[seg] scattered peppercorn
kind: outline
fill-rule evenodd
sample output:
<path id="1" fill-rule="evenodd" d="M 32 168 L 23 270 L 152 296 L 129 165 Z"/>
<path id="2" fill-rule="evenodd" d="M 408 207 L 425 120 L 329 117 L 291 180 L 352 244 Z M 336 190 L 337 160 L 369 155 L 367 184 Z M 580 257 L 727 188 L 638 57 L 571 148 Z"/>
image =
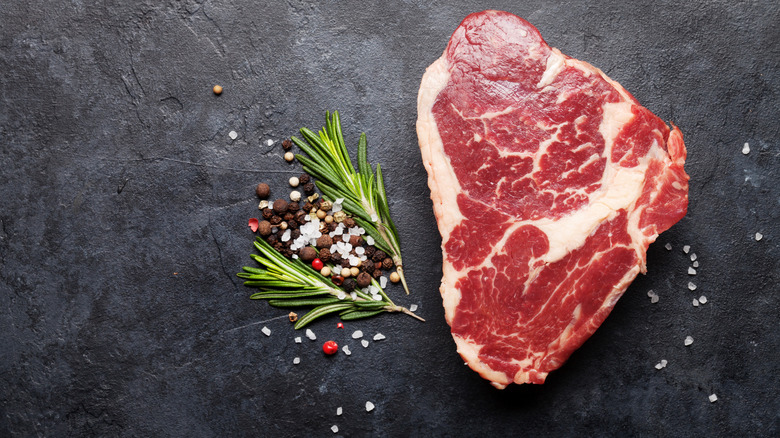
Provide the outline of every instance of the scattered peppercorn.
<path id="1" fill-rule="evenodd" d="M 266 239 L 267 242 L 272 246 L 279 241 L 278 237 L 274 234 L 270 234 Z"/>
<path id="2" fill-rule="evenodd" d="M 265 220 L 259 222 L 258 226 L 258 230 L 261 236 L 269 236 L 271 233 L 271 226 L 270 222 L 269 222 Z"/>
<path id="3" fill-rule="evenodd" d="M 311 263 L 313 268 L 318 271 L 322 269 L 324 266 L 324 264 L 321 259 L 317 258 L 315 258 Z"/>
<path id="4" fill-rule="evenodd" d="M 375 279 L 379 279 L 383 274 L 382 271 L 377 269 L 373 271 L 372 275 Z"/>
<path id="5" fill-rule="evenodd" d="M 290 197 L 291 201 L 296 202 L 300 200 L 301 198 L 301 194 L 299 191 L 295 190 L 290 193 Z"/>
<path id="6" fill-rule="evenodd" d="M 256 187 L 256 193 L 259 198 L 264 199 L 268 197 L 270 193 L 270 186 L 266 183 L 259 183 Z"/>
<path id="7" fill-rule="evenodd" d="M 350 228 L 355 227 L 356 223 L 354 219 L 350 217 L 346 217 L 343 221 L 345 226 L 348 228 Z"/>
<path id="8" fill-rule="evenodd" d="M 373 255 L 371 259 L 375 262 L 382 262 L 387 256 L 385 252 L 381 250 L 377 250 Z"/>
<path id="9" fill-rule="evenodd" d="M 297 177 L 293 176 L 288 181 L 290 186 L 292 187 L 296 187 L 298 186 L 300 181 L 299 180 Z"/>
<path id="10" fill-rule="evenodd" d="M 322 349 L 323 347 L 323 352 L 328 355 L 333 355 L 337 353 L 338 351 L 338 344 L 334 341 L 331 340 L 324 343 Z"/>
<path id="11" fill-rule="evenodd" d="M 304 185 L 310 182 L 310 176 L 307 174 L 302 174 L 299 178 L 299 183 L 303 185 Z"/>
<path id="12" fill-rule="evenodd" d="M 298 223 L 298 224 L 302 225 L 306 223 L 306 213 L 300 210 L 295 213 L 295 219 Z"/>
<path id="13" fill-rule="evenodd" d="M 346 292 L 350 292 L 354 290 L 357 284 L 355 280 L 351 278 L 346 278 L 343 283 L 342 287 Z"/>
<path id="14" fill-rule="evenodd" d="M 270 219 L 274 214 L 273 210 L 269 208 L 264 208 L 262 211 L 262 215 L 264 219 Z"/>
<path id="15" fill-rule="evenodd" d="M 298 315 L 294 312 L 290 312 L 288 315 L 290 323 L 291 322 L 296 322 L 298 319 Z"/>
<path id="16" fill-rule="evenodd" d="M 333 217 L 331 215 L 327 215 L 324 220 L 326 224 L 332 224 L 334 221 Z"/>
<path id="17" fill-rule="evenodd" d="M 281 223 L 282 222 L 282 218 L 280 216 L 274 215 L 269 219 L 269 222 L 273 225 L 277 225 Z"/>
<path id="18" fill-rule="evenodd" d="M 292 162 L 294 159 L 294 154 L 291 152 L 286 152 L 284 155 L 284 159 L 289 162 Z"/>
<path id="19" fill-rule="evenodd" d="M 312 209 L 313 205 L 307 200 L 303 205 L 302 209 L 304 212 L 308 212 Z"/>
<path id="20" fill-rule="evenodd" d="M 289 221 L 294 219 L 294 214 L 288 211 L 287 213 L 286 213 L 282 216 L 284 221 Z"/>
<path id="21" fill-rule="evenodd" d="M 337 286 L 341 286 L 342 285 L 344 281 L 344 277 L 343 277 L 340 275 L 335 275 L 331 277 L 331 281 Z"/>
<path id="22" fill-rule="evenodd" d="M 219 85 L 214 85 L 212 90 L 214 94 L 218 96 L 222 94 L 223 90 L 223 87 Z"/>
<path id="23" fill-rule="evenodd" d="M 341 264 L 342 268 L 346 268 L 348 271 L 351 266 L 349 260 L 345 258 L 342 258 Z"/>
<path id="24" fill-rule="evenodd" d="M 298 202 L 297 201 L 293 201 L 288 203 L 288 211 L 294 214 L 299 210 L 300 210 L 300 206 Z"/>
<path id="25" fill-rule="evenodd" d="M 383 260 L 382 265 L 384 269 L 388 269 L 388 270 L 392 268 L 394 264 L 391 258 L 388 257 Z"/>
<path id="26" fill-rule="evenodd" d="M 359 268 L 353 266 L 353 267 L 350 268 L 350 274 L 352 277 L 356 277 L 358 276 L 360 272 L 359 273 Z"/>
<path id="27" fill-rule="evenodd" d="M 382 263 L 381 261 L 378 262 L 374 262 L 376 271 L 377 270 L 381 270 L 383 268 Z"/>
<path id="28" fill-rule="evenodd" d="M 277 241 L 273 246 L 275 250 L 281 252 L 284 250 L 284 246 L 281 242 Z"/>
<path id="29" fill-rule="evenodd" d="M 294 240 L 300 237 L 301 233 L 299 229 L 297 229 L 297 224 L 295 229 L 294 227 L 293 229 L 292 224 L 296 222 L 290 222 L 291 228 L 292 228 L 291 235 L 291 240 Z"/>
<path id="30" fill-rule="evenodd" d="M 328 266 L 324 266 L 320 271 L 320 274 L 325 277 L 327 277 L 331 275 L 331 270 Z"/>
<path id="31" fill-rule="evenodd" d="M 297 230 L 299 227 L 299 225 L 295 219 L 288 221 L 288 225 L 290 229 Z"/>
<path id="32" fill-rule="evenodd" d="M 335 252 L 337 253 L 332 253 L 330 257 L 332 262 L 339 265 L 342 261 L 342 256 L 339 254 L 341 253 Z"/>
<path id="33" fill-rule="evenodd" d="M 322 248 L 319 253 L 319 257 L 323 262 L 327 262 L 331 261 L 332 257 L 332 255 L 329 248 L 325 247 L 327 248 Z"/>
<path id="34" fill-rule="evenodd" d="M 364 272 L 363 273 L 359 273 L 356 279 L 357 280 L 357 284 L 360 288 L 364 288 L 371 284 L 371 277 L 368 273 Z"/>
<path id="35" fill-rule="evenodd" d="M 308 183 L 306 183 L 303 187 L 304 191 L 307 195 L 311 195 L 313 194 L 315 190 L 315 186 L 314 183 L 310 182 Z"/>
<path id="36" fill-rule="evenodd" d="M 373 246 L 369 246 L 365 248 L 365 255 L 370 259 L 376 251 L 376 248 Z"/>
<path id="37" fill-rule="evenodd" d="M 288 209 L 288 204 L 286 200 L 282 199 L 277 199 L 273 204 L 273 209 L 275 213 L 280 214 L 280 215 L 285 213 Z"/>
<path id="38" fill-rule="evenodd" d="M 368 263 L 364 263 L 361 268 L 363 271 L 368 273 L 371 274 L 375 271 L 375 267 L 374 263 L 370 262 L 366 262 Z"/>
<path id="39" fill-rule="evenodd" d="M 360 246 L 362 246 L 363 240 L 361 236 L 355 235 L 351 235 L 349 241 L 353 248 Z"/>
<path id="40" fill-rule="evenodd" d="M 284 139 L 281 144 L 282 144 L 282 146 L 285 151 L 289 151 L 292 147 L 293 145 L 290 139 Z"/>
<path id="41" fill-rule="evenodd" d="M 312 247 L 308 246 L 301 249 L 299 255 L 300 259 L 305 262 L 310 262 L 314 260 L 317 256 L 317 251 Z"/>
<path id="42" fill-rule="evenodd" d="M 336 223 L 332 222 L 330 223 L 328 223 L 328 228 L 329 232 L 331 232 L 335 231 L 338 225 Z M 332 220 L 332 217 L 331 218 Z"/>

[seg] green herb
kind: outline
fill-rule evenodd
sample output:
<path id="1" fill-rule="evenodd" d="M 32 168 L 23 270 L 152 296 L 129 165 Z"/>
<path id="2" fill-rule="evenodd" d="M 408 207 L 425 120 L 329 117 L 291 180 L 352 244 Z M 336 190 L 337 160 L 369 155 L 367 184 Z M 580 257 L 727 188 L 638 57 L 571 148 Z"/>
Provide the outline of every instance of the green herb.
<path id="1" fill-rule="evenodd" d="M 244 285 L 263 289 L 252 295 L 251 299 L 265 299 L 273 306 L 285 308 L 294 307 L 315 307 L 295 322 L 295 328 L 300 329 L 315 320 L 328 314 L 337 313 L 345 320 L 353 320 L 373 316 L 383 312 L 401 312 L 420 320 L 425 321 L 406 308 L 394 304 L 374 279 L 373 284 L 378 288 L 381 301 L 373 300 L 371 296 L 359 290 L 355 290 L 354 298 L 311 267 L 297 259 L 287 259 L 259 236 L 253 244 L 259 253 L 250 255 L 262 268 L 243 267 L 243 272 L 237 273 L 238 277 L 245 279 Z"/>
<path id="2" fill-rule="evenodd" d="M 391 218 L 382 174 L 381 166 L 377 164 L 375 174 L 367 160 L 367 144 L 365 132 L 361 134 L 357 149 L 357 171 L 353 165 L 346 148 L 342 133 L 339 115 L 336 110 L 331 118 L 330 112 L 326 113 L 326 126 L 317 134 L 304 127 L 299 130 L 305 141 L 292 136 L 292 141 L 308 156 L 296 155 L 297 160 L 302 163 L 304 170 L 316 179 L 316 186 L 331 203 L 343 198 L 342 208 L 352 215 L 356 222 L 375 242 L 375 246 L 391 256 L 407 295 L 409 291 L 404 274 L 398 232 Z"/>

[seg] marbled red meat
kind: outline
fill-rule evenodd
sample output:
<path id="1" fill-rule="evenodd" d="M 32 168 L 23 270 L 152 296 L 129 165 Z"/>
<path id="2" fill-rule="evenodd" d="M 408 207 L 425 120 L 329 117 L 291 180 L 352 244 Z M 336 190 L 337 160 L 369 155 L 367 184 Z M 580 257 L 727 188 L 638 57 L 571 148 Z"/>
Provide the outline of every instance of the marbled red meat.
<path id="1" fill-rule="evenodd" d="M 681 133 L 643 107 L 623 87 L 589 64 L 569 57 L 546 44 L 536 28 L 521 18 L 505 12 L 489 11 L 469 15 L 455 31 L 442 57 L 425 71 L 418 98 L 418 137 L 442 241 L 443 273 L 441 288 L 446 318 L 460 353 L 469 366 L 501 389 L 511 383 L 543 383 L 549 372 L 557 368 L 598 328 L 636 275 L 645 271 L 646 250 L 656 237 L 683 217 L 687 211 L 688 177 L 683 168 L 686 152 Z"/>

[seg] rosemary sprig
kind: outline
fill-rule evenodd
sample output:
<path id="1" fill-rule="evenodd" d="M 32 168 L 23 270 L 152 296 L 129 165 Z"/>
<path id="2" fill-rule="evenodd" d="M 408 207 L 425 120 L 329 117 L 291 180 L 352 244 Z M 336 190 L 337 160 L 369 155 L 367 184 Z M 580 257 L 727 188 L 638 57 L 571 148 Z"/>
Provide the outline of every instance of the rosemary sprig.
<path id="1" fill-rule="evenodd" d="M 300 329 L 318 318 L 338 312 L 342 320 L 356 320 L 376 315 L 385 312 L 401 312 L 423 321 L 423 319 L 404 307 L 394 304 L 374 279 L 373 283 L 379 290 L 380 301 L 375 300 L 369 295 L 360 290 L 355 290 L 354 298 L 337 286 L 329 279 L 298 259 L 287 259 L 261 238 L 257 237 L 253 245 L 259 253 L 250 255 L 262 268 L 243 267 L 243 272 L 237 273 L 238 277 L 245 279 L 244 285 L 263 289 L 252 295 L 251 299 L 263 299 L 273 306 L 285 308 L 306 307 L 315 307 L 296 322 L 295 329 Z"/>
<path id="2" fill-rule="evenodd" d="M 391 256 L 406 293 L 410 292 L 405 278 L 397 229 L 390 215 L 381 166 L 376 164 L 376 174 L 367 160 L 367 144 L 365 132 L 360 135 L 357 151 L 357 171 L 354 167 L 347 151 L 342 133 L 339 114 L 336 110 L 331 118 L 330 112 L 326 112 L 326 125 L 317 134 L 304 127 L 299 130 L 305 141 L 294 137 L 290 138 L 307 156 L 296 155 L 304 170 L 315 178 L 317 187 L 323 194 L 325 198 L 333 202 L 343 197 L 343 209 L 352 215 L 358 225 L 375 240 L 375 246 Z"/>

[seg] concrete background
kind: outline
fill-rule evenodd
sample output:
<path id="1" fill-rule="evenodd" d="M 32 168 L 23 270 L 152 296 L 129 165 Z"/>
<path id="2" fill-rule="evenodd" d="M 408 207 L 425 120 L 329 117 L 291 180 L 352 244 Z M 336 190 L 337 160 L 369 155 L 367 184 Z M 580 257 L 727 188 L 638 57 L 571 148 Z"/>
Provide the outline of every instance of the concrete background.
<path id="1" fill-rule="evenodd" d="M 0 436 L 333 436 L 332 425 L 344 436 L 773 436 L 780 433 L 778 300 L 780 217 L 780 4 L 771 1 L 611 2 L 410 1 L 400 2 L 324 1 L 253 2 L 249 1 L 96 2 L 35 0 L 3 2 L 0 15 Z M 441 265 L 440 245 L 414 130 L 417 88 L 424 69 L 441 54 L 452 31 L 468 13 L 490 8 L 508 10 L 534 23 L 550 44 L 605 71 L 659 116 L 681 126 L 689 150 L 690 213 L 648 250 L 648 274 L 637 279 L 596 334 L 541 386 L 526 386 L 497 391 L 462 364 L 443 318 L 438 289 Z M 334 317 L 313 324 L 319 340 L 298 344 L 284 311 L 247 299 L 251 292 L 235 276 L 252 251 L 247 219 L 258 215 L 253 185 L 269 181 L 276 196 L 287 195 L 286 179 L 300 169 L 283 161 L 278 141 L 305 126 L 319 128 L 326 110 L 340 110 L 348 143 L 353 147 L 361 130 L 369 136 L 369 160 L 383 164 L 393 213 L 401 233 L 411 296 L 394 287 L 389 292 L 402 305 L 418 304 L 427 324 L 399 315 L 385 315 L 336 329 Z M 319 348 L 326 338 L 351 346 L 353 355 L 324 358 Z M 356 329 L 388 336 L 365 349 L 348 336 Z M 697 276 L 689 279 L 683 245 L 690 245 L 700 263 Z M 710 301 L 695 309 L 690 300 L 702 294 Z M 652 288 L 661 298 L 656 305 L 645 295 Z M 215 83 L 225 87 L 219 98 L 210 93 Z M 663 358 L 669 363 L 663 371 L 653 368 Z M 682 344 L 688 334 L 696 340 L 689 348 Z M 377 407 L 365 413 L 365 400 Z"/>

